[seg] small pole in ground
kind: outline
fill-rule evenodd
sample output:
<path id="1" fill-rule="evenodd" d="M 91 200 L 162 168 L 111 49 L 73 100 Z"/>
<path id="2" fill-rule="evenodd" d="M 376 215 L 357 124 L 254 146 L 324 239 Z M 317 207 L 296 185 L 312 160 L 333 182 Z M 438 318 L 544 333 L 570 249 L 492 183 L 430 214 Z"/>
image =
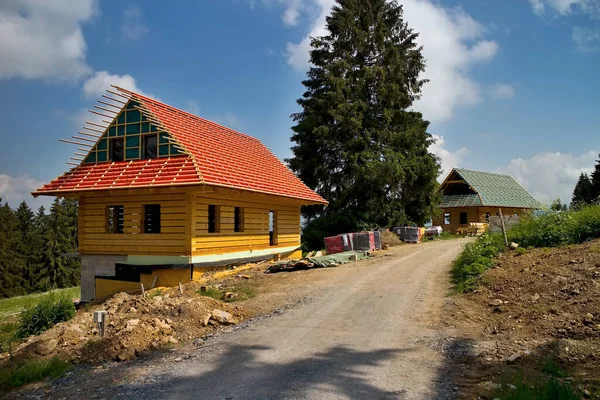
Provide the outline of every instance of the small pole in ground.
<path id="1" fill-rule="evenodd" d="M 179 288 L 180 294 L 183 294 L 183 290 L 181 282 L 179 282 Z"/>
<path id="2" fill-rule="evenodd" d="M 504 237 L 505 244 L 508 248 L 508 242 L 507 238 L 506 229 L 502 213 L 501 208 L 499 208 L 499 215 L 501 223 L 501 226 Z"/>
<path id="3" fill-rule="evenodd" d="M 141 283 L 141 289 L 143 297 L 146 298 L 146 294 L 145 292 L 143 283 Z"/>

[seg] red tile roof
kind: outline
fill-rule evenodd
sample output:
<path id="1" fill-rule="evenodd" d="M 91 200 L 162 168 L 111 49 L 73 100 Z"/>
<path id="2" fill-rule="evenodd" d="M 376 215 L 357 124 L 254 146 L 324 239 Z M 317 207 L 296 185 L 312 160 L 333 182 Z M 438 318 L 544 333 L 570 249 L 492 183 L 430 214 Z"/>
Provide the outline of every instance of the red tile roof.
<path id="1" fill-rule="evenodd" d="M 180 143 L 187 151 L 188 155 L 154 159 L 90 164 L 81 164 L 36 191 L 33 195 L 46 194 L 57 194 L 83 190 L 184 185 L 185 184 L 202 184 L 228 187 L 300 199 L 304 200 L 308 203 L 327 203 L 324 199 L 308 187 L 298 178 L 267 148 L 257 139 L 188 113 L 136 93 L 129 92 L 132 98 L 139 102 L 157 118 L 176 141 Z"/>

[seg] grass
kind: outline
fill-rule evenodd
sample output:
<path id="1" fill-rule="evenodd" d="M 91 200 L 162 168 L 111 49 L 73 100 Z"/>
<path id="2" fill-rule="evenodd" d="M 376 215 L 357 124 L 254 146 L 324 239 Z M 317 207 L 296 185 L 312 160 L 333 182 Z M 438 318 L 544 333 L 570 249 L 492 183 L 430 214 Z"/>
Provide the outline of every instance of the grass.
<path id="1" fill-rule="evenodd" d="M 62 360 L 57 357 L 54 357 L 49 359 L 29 360 L 23 362 L 15 368 L 7 367 L 0 371 L 0 389 L 8 389 L 39 381 L 46 379 L 54 379 L 59 377 L 68 371 L 72 369 L 72 364 Z"/>
<path id="2" fill-rule="evenodd" d="M 480 284 L 480 275 L 486 270 L 490 268 L 494 265 L 494 258 L 505 249 L 503 239 L 500 235 L 495 235 L 485 234 L 478 237 L 476 241 L 465 245 L 464 249 L 455 261 L 452 270 L 452 279 L 456 287 L 456 292 L 465 292 L 474 290 Z"/>
<path id="3" fill-rule="evenodd" d="M 230 287 L 222 290 L 212 287 L 208 287 L 205 293 L 199 290 L 198 293 L 204 296 L 213 298 L 214 299 L 228 302 L 232 302 L 244 300 L 252 298 L 256 296 L 256 290 L 252 287 L 248 285 L 242 285 L 240 286 Z M 225 299 L 224 297 L 227 292 L 234 293 L 238 295 L 230 299 Z"/>
<path id="4" fill-rule="evenodd" d="M 19 324 L 17 319 L 13 317 L 12 319 L 4 320 L 0 323 L 0 352 L 9 352 L 13 348 L 12 344 L 17 340 L 17 332 Z"/>
<path id="5" fill-rule="evenodd" d="M 49 329 L 58 323 L 70 320 L 76 314 L 76 309 L 71 297 L 66 293 L 60 293 L 52 292 L 40 297 L 37 303 L 28 305 L 21 313 L 19 324 L 16 334 L 18 338 L 26 338 L 32 335 L 37 335 Z"/>
<path id="6" fill-rule="evenodd" d="M 54 290 L 49 292 L 32 294 L 29 295 L 13 297 L 0 300 L 0 321 L 9 316 L 18 314 L 27 306 L 36 304 L 40 299 L 40 298 L 46 294 L 54 292 L 59 293 L 65 293 L 65 295 L 71 298 L 80 298 L 80 287 L 75 287 L 71 288 Z"/>
<path id="7" fill-rule="evenodd" d="M 526 382 L 521 376 L 517 376 L 510 383 L 501 385 L 503 386 L 492 394 L 489 398 L 497 398 L 503 400 L 577 400 L 581 399 L 581 394 L 574 389 L 571 384 L 557 379 L 553 377 L 548 379 L 543 379 L 533 382 Z"/>

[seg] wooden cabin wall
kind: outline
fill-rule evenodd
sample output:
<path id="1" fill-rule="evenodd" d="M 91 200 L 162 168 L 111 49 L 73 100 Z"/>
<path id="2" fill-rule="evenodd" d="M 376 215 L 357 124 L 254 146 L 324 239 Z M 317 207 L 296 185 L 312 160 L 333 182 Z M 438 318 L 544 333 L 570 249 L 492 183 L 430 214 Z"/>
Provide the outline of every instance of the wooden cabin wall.
<path id="1" fill-rule="evenodd" d="M 83 194 L 79 197 L 79 254 L 130 255 L 190 255 L 190 224 L 188 216 L 191 202 L 188 189 L 183 188 L 115 190 L 110 192 L 94 192 Z M 160 204 L 161 220 L 161 233 L 142 233 L 143 208 L 144 204 Z M 107 207 L 121 204 L 124 208 L 124 233 L 107 233 L 108 215 Z"/>
<path id="2" fill-rule="evenodd" d="M 261 194 L 230 189 L 206 188 L 202 190 L 194 191 L 192 197 L 192 255 L 196 256 L 237 252 L 252 250 L 258 250 L 281 247 L 300 246 L 300 206 L 296 200 Z M 220 206 L 220 228 L 218 233 L 208 233 L 208 211 L 209 205 Z M 270 246 L 269 227 L 269 214 L 271 210 L 276 211 L 277 219 L 277 246 Z M 243 232 L 234 232 L 234 207 L 239 207 L 243 209 Z"/>
<path id="3" fill-rule="evenodd" d="M 454 207 L 443 210 L 441 215 L 433 219 L 433 225 L 442 227 L 444 231 L 454 232 L 459 226 L 467 226 L 460 224 L 460 213 L 467 212 L 467 223 L 475 222 L 484 223 L 486 222 L 486 213 L 489 213 L 491 217 L 498 213 L 499 207 L 474 207 L 452 208 Z M 522 215 L 528 212 L 527 210 L 516 208 L 502 208 L 503 215 L 507 216 L 515 214 Z M 450 225 L 444 225 L 444 213 L 450 213 Z"/>

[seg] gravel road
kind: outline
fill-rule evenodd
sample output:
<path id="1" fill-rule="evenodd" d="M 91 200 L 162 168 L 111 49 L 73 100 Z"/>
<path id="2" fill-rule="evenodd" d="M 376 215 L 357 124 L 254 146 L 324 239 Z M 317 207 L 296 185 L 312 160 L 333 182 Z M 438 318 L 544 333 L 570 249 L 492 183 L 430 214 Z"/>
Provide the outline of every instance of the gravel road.
<path id="1" fill-rule="evenodd" d="M 448 289 L 448 273 L 452 261 L 458 253 L 464 240 L 436 242 L 415 246 L 398 256 L 381 258 L 366 269 L 348 271 L 336 281 L 327 280 L 319 288 L 321 295 L 313 300 L 273 318 L 256 323 L 245 329 L 225 335 L 204 347 L 192 358 L 182 360 L 164 371 L 159 371 L 131 395 L 135 398 L 200 399 L 419 399 L 445 398 L 451 395 L 452 388 L 437 371 L 443 370 L 443 356 L 425 344 L 439 334 L 434 327 Z"/>
<path id="2" fill-rule="evenodd" d="M 259 318 L 208 340 L 197 348 L 191 345 L 158 353 L 130 364 L 120 364 L 105 373 L 96 369 L 74 372 L 37 397 L 35 393 L 23 396 L 40 398 L 143 399 L 323 399 L 444 399 L 454 397 L 453 388 L 447 375 L 448 367 L 443 354 L 436 346 L 446 335 L 438 324 L 448 290 L 451 261 L 457 256 L 466 240 L 460 239 L 400 247 L 386 256 L 326 270 L 308 271 L 289 279 L 292 285 L 302 276 L 311 277 L 298 284 L 297 292 L 306 297 L 294 307 L 277 311 L 269 318 Z M 306 280 L 314 283 L 308 290 Z M 282 290 L 291 291 L 289 284 Z"/>

